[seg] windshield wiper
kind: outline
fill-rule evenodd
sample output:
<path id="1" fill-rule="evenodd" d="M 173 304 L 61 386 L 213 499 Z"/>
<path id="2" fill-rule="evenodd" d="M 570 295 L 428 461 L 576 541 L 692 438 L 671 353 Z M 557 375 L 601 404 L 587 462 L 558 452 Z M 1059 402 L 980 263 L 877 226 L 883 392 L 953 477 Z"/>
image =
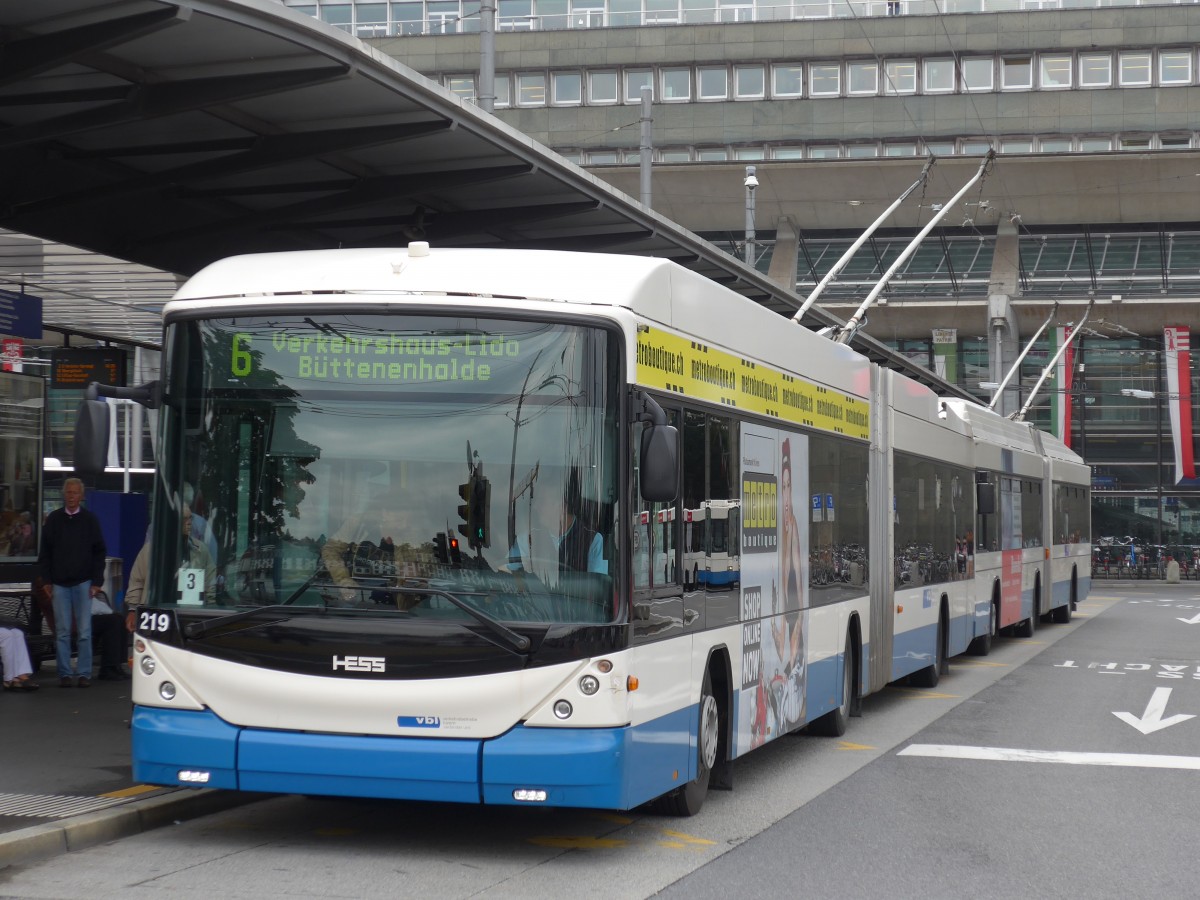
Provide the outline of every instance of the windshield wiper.
<path id="1" fill-rule="evenodd" d="M 264 612 L 272 612 L 277 614 L 270 622 L 261 624 L 272 624 L 289 619 L 292 614 L 300 610 L 317 608 L 294 605 L 270 605 L 241 610 L 236 612 L 190 623 L 183 629 L 186 636 L 190 638 L 198 638 L 222 625 L 230 624 L 255 617 Z M 281 615 L 277 613 L 287 610 L 288 615 Z"/>
<path id="2" fill-rule="evenodd" d="M 517 652 L 527 653 L 531 645 L 530 639 L 514 631 L 498 620 L 468 603 L 452 593 L 438 588 L 426 586 L 400 586 L 377 588 L 375 590 L 391 593 L 419 595 L 420 596 L 433 595 L 444 598 L 482 624 Z M 480 592 L 468 592 L 465 596 L 486 596 Z"/>

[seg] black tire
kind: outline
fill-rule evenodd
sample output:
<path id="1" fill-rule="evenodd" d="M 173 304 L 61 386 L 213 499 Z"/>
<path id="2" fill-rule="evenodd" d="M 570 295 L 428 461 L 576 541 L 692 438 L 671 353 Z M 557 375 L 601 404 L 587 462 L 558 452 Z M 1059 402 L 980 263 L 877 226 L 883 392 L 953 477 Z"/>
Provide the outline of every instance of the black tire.
<path id="1" fill-rule="evenodd" d="M 821 736 L 840 737 L 846 732 L 855 690 L 855 671 L 857 667 L 857 660 L 853 652 L 853 643 L 847 634 L 843 670 L 841 705 L 811 722 L 809 729 L 810 733 Z"/>
<path id="2" fill-rule="evenodd" d="M 990 653 L 994 640 L 998 636 L 999 626 L 999 616 L 996 602 L 991 602 L 989 606 L 989 624 L 987 633 L 977 637 L 971 641 L 967 649 L 967 654 L 978 656 L 986 656 Z"/>
<path id="3" fill-rule="evenodd" d="M 698 756 L 697 775 L 694 780 L 657 799 L 653 804 L 655 811 L 665 815 L 680 817 L 694 816 L 700 811 L 707 794 L 713 769 L 717 762 L 718 749 L 721 743 L 722 715 L 720 707 L 713 693 L 710 674 L 706 671 L 701 691 L 697 749 Z"/>
<path id="4" fill-rule="evenodd" d="M 1074 582 L 1072 588 L 1071 595 L 1067 603 L 1054 609 L 1052 617 L 1054 622 L 1058 624 L 1067 624 L 1071 621 L 1073 609 L 1075 605 L 1075 601 Z"/>
<path id="5" fill-rule="evenodd" d="M 1055 610 L 1049 610 L 1041 615 L 1040 619 L 1042 623 L 1048 624 L 1054 621 Z M 1040 577 L 1035 583 L 1035 601 L 1037 608 L 1041 608 L 1040 600 L 1041 592 Z"/>
<path id="6" fill-rule="evenodd" d="M 1014 627 L 1014 632 L 1017 637 L 1032 638 L 1036 632 L 1038 620 L 1040 616 L 1039 610 L 1040 606 L 1040 598 L 1035 591 L 1034 603 L 1034 607 L 1029 618 L 1018 623 Z"/>
<path id="7" fill-rule="evenodd" d="M 932 688 L 937 686 L 946 664 L 944 651 L 945 633 L 946 635 L 944 617 L 939 616 L 934 655 L 930 665 L 909 675 L 909 682 L 913 687 Z"/>

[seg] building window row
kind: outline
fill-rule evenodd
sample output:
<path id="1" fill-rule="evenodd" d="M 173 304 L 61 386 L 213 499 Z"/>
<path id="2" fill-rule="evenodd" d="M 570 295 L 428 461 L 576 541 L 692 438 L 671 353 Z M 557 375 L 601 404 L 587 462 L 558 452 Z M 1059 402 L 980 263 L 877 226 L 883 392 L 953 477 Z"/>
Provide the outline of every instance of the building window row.
<path id="1" fill-rule="evenodd" d="M 495 107 L 596 106 L 640 103 L 644 89 L 649 88 L 654 102 L 673 103 L 776 99 L 925 95 L 982 92 L 1188 86 L 1195 83 L 1196 69 L 1194 48 L 973 57 L 809 62 L 754 63 L 722 65 L 639 67 L 590 70 L 497 72 Z M 443 84 L 468 102 L 476 100 L 476 77 L 473 72 L 443 75 Z"/>
<path id="2" fill-rule="evenodd" d="M 1096 8 L 1117 5 L 1111 0 L 887 0 L 497 0 L 496 30 L 517 32 L 622 27 L 683 25 L 916 15 L 939 16 L 948 14 L 1009 12 L 1020 9 Z M 479 32 L 480 28 L 480 0 L 282 0 L 286 5 L 361 38 L 374 38 Z M 1128 5 L 1166 5 L 1180 0 L 1132 0 Z"/>
<path id="3" fill-rule="evenodd" d="M 855 142 L 824 142 L 722 146 L 666 147 L 655 149 L 653 161 L 664 164 L 706 162 L 894 157 L 932 156 L 982 156 L 992 149 L 1001 154 L 1054 153 L 1091 153 L 1115 151 L 1183 150 L 1200 146 L 1194 132 L 1073 136 L 1069 135 L 1044 136 L 966 137 L 948 140 L 867 141 Z M 609 149 L 560 149 L 560 154 L 579 165 L 602 166 L 640 163 L 639 150 Z"/>

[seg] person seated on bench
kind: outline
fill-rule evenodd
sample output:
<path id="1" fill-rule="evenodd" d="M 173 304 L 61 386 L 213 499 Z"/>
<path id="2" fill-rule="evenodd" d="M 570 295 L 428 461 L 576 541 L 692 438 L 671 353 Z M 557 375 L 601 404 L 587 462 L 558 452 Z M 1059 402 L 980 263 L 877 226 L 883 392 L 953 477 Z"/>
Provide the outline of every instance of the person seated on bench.
<path id="1" fill-rule="evenodd" d="M 0 664 L 3 668 L 3 690 L 8 691 L 36 691 L 41 686 L 31 678 L 32 668 L 24 633 L 20 628 L 6 626 L 0 626 Z"/>

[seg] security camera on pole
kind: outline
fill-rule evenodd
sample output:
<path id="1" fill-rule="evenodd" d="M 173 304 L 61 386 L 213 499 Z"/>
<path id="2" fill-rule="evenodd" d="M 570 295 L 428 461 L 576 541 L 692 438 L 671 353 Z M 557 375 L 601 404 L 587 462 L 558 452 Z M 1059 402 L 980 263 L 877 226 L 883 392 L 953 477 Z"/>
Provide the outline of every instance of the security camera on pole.
<path id="1" fill-rule="evenodd" d="M 755 190 L 759 183 L 755 173 L 757 168 L 752 165 L 746 165 L 744 184 L 746 191 L 746 212 L 745 227 L 744 260 L 747 265 L 751 266 L 755 265 Z"/>

